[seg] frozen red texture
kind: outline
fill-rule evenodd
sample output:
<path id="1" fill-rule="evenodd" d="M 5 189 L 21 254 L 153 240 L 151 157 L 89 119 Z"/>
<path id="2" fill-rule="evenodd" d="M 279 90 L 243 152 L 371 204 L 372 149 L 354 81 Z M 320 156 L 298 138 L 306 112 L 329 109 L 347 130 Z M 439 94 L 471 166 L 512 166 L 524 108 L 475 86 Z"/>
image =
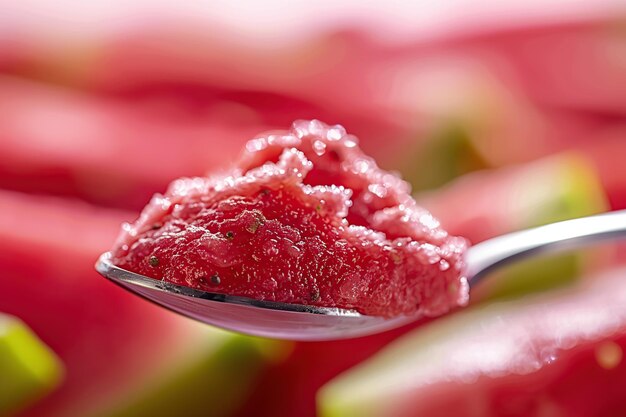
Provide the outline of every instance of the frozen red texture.
<path id="1" fill-rule="evenodd" d="M 282 302 L 354 309 L 364 314 L 390 317 L 401 314 L 436 316 L 468 301 L 468 285 L 463 273 L 462 257 L 467 245 L 463 238 L 449 236 L 432 215 L 417 205 L 410 195 L 410 186 L 396 175 L 380 169 L 372 159 L 361 152 L 356 138 L 339 126 L 330 126 L 314 121 L 295 121 L 290 131 L 268 134 L 249 141 L 237 168 L 220 176 L 180 179 L 173 182 L 165 194 L 155 196 L 134 225 L 125 225 L 114 250 L 114 261 L 118 266 L 153 278 L 208 291 Z"/>

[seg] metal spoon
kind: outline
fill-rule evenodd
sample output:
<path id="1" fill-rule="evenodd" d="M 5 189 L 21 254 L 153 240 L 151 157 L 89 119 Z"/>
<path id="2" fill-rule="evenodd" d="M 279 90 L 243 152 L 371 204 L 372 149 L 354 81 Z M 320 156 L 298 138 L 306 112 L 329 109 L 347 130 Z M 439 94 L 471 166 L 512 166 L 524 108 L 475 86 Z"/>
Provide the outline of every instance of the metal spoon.
<path id="1" fill-rule="evenodd" d="M 363 315 L 355 311 L 338 308 L 328 308 L 257 300 L 243 297 L 207 292 L 176 285 L 146 277 L 117 267 L 110 262 L 111 254 L 106 252 L 99 259 L 95 267 L 99 273 L 124 288 L 173 311 L 209 324 L 238 332 L 281 339 L 304 340 L 331 340 L 370 335 L 404 325 L 414 321 L 417 317 L 401 316 L 390 319 Z M 501 236 L 480 243 L 470 248 L 466 255 L 466 275 L 471 287 L 492 270 L 506 263 L 526 256 L 551 250 L 569 249 L 586 245 L 600 240 L 626 237 L 626 210 L 560 222 Z"/>

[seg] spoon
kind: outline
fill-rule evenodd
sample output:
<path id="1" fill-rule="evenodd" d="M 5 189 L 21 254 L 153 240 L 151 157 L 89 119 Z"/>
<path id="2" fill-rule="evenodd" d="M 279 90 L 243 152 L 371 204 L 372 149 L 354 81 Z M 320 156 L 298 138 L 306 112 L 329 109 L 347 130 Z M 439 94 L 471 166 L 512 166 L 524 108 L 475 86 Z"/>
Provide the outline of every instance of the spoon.
<path id="1" fill-rule="evenodd" d="M 317 341 L 349 338 L 374 334 L 404 325 L 417 319 L 413 316 L 401 316 L 389 319 L 380 317 L 363 315 L 354 310 L 322 307 L 257 300 L 250 298 L 202 291 L 153 279 L 119 268 L 111 263 L 111 252 L 106 252 L 96 262 L 96 270 L 105 277 L 124 288 L 153 302 L 181 314 L 211 325 L 247 334 L 282 339 Z M 501 265 L 520 258 L 552 250 L 570 249 L 586 245 L 600 240 L 626 237 L 626 210 L 592 216 L 560 222 L 496 237 L 470 247 L 465 257 L 466 267 L 465 273 L 471 288 L 490 272 Z"/>

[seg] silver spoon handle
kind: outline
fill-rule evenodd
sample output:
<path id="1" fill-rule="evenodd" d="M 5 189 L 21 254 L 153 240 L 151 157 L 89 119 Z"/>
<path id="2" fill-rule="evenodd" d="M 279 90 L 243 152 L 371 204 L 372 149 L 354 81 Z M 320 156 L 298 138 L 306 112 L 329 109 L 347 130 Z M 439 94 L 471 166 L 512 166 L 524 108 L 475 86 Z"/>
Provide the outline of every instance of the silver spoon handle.
<path id="1" fill-rule="evenodd" d="M 504 264 L 532 254 L 556 250 L 570 249 L 587 245 L 600 240 L 626 238 L 626 209 L 587 217 L 564 221 L 504 235 L 484 241 L 470 248 L 466 256 L 466 275 L 471 286 L 475 285 L 479 280 L 494 269 Z"/>

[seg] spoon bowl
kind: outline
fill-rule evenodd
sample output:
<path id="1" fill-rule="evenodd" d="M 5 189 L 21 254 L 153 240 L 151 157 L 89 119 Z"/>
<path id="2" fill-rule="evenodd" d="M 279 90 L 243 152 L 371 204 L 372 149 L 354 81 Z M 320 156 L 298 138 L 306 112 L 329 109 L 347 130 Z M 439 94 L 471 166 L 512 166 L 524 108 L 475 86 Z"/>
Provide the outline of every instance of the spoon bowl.
<path id="1" fill-rule="evenodd" d="M 202 291 L 150 278 L 119 268 L 111 263 L 111 254 L 107 252 L 100 256 L 95 267 L 100 274 L 124 288 L 163 307 L 205 323 L 226 329 L 253 335 L 275 338 L 308 341 L 335 340 L 369 335 L 378 333 L 407 324 L 418 319 L 412 316 L 400 316 L 390 319 L 374 316 L 363 315 L 353 310 L 274 302 Z M 576 248 L 601 240 L 626 237 L 626 210 L 561 222 L 500 236 L 477 244 L 468 250 L 465 260 L 467 265 L 465 274 L 470 286 L 474 286 L 492 270 L 512 261 L 543 252 Z"/>
<path id="2" fill-rule="evenodd" d="M 111 254 L 108 252 L 101 255 L 96 265 L 97 272 L 127 290 L 168 309 L 208 324 L 242 333 L 272 338 L 311 341 L 331 340 L 356 337 L 382 332 L 415 321 L 412 317 L 402 316 L 392 319 L 363 315 L 354 310 L 322 307 L 257 300 L 249 298 L 202 291 L 150 278 L 119 268 L 111 263 Z"/>

